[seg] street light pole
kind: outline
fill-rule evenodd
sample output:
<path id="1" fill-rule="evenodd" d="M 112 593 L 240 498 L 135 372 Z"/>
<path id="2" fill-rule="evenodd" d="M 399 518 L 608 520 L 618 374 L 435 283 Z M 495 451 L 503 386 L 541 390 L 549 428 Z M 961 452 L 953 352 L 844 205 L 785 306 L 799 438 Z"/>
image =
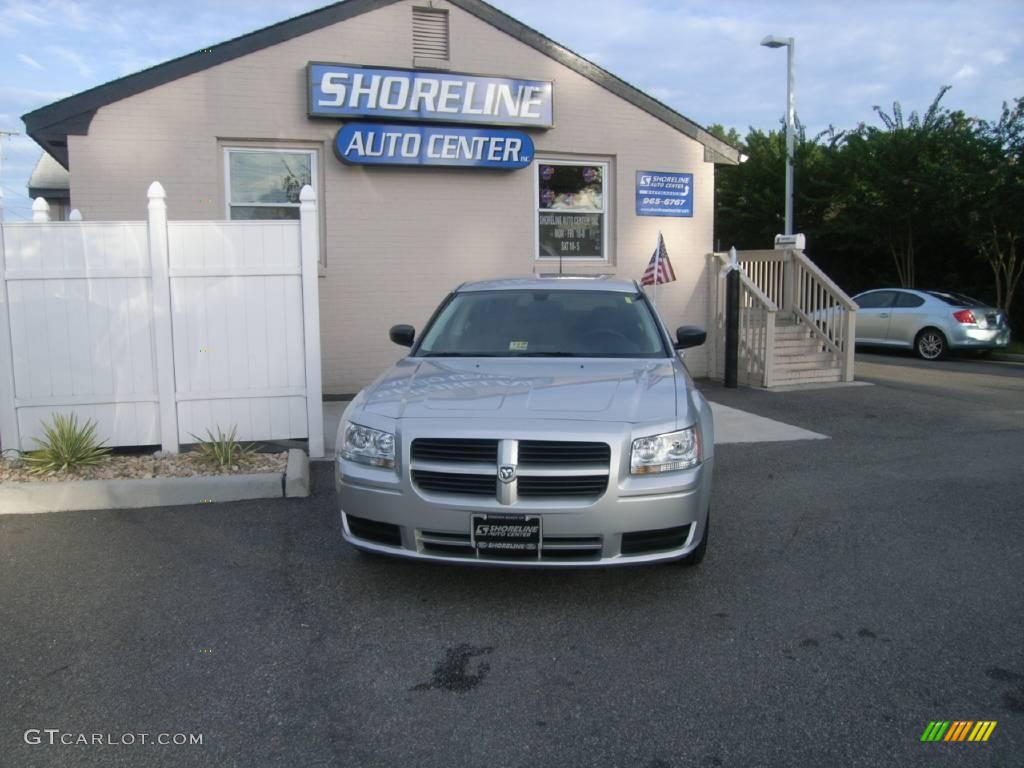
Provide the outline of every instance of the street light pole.
<path id="1" fill-rule="evenodd" d="M 762 40 L 761 45 L 770 48 L 787 47 L 787 100 L 786 123 L 786 166 L 785 189 L 785 225 L 784 234 L 789 235 L 793 234 L 793 189 L 795 142 L 795 39 L 791 37 L 785 38 L 769 35 Z"/>

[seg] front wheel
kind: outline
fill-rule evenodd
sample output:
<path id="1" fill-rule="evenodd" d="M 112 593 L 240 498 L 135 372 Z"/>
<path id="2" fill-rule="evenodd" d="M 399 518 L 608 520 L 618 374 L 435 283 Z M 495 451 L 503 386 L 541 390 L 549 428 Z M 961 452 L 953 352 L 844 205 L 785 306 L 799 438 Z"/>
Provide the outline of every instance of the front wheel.
<path id="1" fill-rule="evenodd" d="M 915 350 L 920 358 L 931 361 L 940 359 L 944 355 L 947 350 L 947 342 L 945 337 L 942 332 L 934 328 L 926 328 L 919 332 L 915 341 Z"/>

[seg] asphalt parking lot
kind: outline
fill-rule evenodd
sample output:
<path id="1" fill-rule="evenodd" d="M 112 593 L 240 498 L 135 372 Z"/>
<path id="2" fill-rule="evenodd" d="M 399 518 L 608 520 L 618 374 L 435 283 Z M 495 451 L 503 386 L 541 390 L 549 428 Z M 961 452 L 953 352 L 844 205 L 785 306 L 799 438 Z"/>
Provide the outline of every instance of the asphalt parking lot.
<path id="1" fill-rule="evenodd" d="M 0 517 L 0 763 L 4 766 L 642 766 L 1018 766 L 1024 753 L 1024 366 L 960 360 L 924 365 L 900 355 L 858 355 L 858 375 L 875 386 L 777 393 L 703 387 L 712 400 L 829 435 L 829 440 L 718 446 L 712 536 L 707 560 L 696 571 L 667 567 L 575 572 L 526 572 L 437 567 L 361 557 L 339 541 L 328 465 L 318 467 L 314 498 L 179 508 Z M 68 734 L 202 733 L 202 746 L 25 744 L 26 729 L 55 729 Z M 921 743 L 922 731 L 933 720 L 998 721 L 987 743 Z"/>

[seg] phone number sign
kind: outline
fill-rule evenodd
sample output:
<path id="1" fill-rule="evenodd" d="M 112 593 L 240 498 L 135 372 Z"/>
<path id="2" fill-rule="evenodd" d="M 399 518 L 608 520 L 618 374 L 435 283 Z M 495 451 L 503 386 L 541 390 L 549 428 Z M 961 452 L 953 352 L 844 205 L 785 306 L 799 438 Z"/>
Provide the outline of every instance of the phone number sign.
<path id="1" fill-rule="evenodd" d="M 637 171 L 636 176 L 636 216 L 647 216 L 693 217 L 693 173 L 676 173 L 649 171 Z"/>

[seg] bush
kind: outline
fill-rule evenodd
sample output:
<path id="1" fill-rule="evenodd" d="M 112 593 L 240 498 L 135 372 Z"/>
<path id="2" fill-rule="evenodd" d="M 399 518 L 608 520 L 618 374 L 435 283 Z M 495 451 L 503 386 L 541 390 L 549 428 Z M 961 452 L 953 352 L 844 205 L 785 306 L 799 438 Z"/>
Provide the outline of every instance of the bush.
<path id="1" fill-rule="evenodd" d="M 237 426 L 232 426 L 231 431 L 225 435 L 217 425 L 217 436 L 213 435 L 211 431 L 207 429 L 208 441 L 192 434 L 197 442 L 196 449 L 203 460 L 225 467 L 254 452 L 255 448 L 253 444 L 243 446 L 236 440 Z"/>
<path id="2" fill-rule="evenodd" d="M 76 414 L 63 415 L 55 412 L 50 425 L 44 422 L 42 426 L 45 436 L 44 440 L 33 438 L 40 448 L 25 454 L 23 459 L 33 473 L 43 473 L 53 471 L 75 471 L 80 468 L 99 465 L 107 459 L 110 450 L 96 440 L 96 424 L 93 420 L 79 426 Z"/>

